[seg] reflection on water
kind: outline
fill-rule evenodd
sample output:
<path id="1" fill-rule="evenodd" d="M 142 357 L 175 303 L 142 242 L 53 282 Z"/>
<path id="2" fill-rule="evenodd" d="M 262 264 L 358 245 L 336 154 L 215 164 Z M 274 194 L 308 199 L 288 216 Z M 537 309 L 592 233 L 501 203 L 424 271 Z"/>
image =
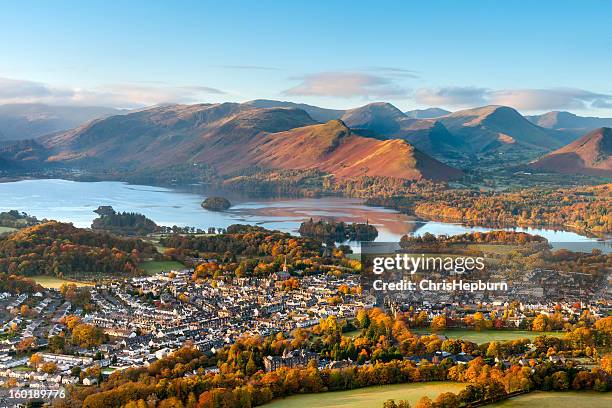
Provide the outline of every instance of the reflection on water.
<path id="1" fill-rule="evenodd" d="M 265 199 L 236 202 L 228 212 L 211 212 L 200 207 L 204 196 L 157 187 L 132 185 L 116 182 L 77 182 L 62 180 L 26 180 L 12 183 L 0 183 L 0 211 L 16 209 L 38 217 L 71 222 L 80 227 L 88 227 L 96 216 L 93 212 L 99 205 L 111 205 L 117 210 L 143 213 L 160 225 L 194 226 L 199 228 L 224 227 L 237 223 L 257 224 L 269 228 L 295 233 L 301 222 L 310 218 L 323 218 L 349 222 L 368 222 L 376 226 L 379 232 L 378 242 L 396 242 L 405 234 L 420 235 L 426 233 L 452 235 L 475 231 L 488 231 L 488 228 L 433 221 L 420 221 L 410 216 L 387 209 L 365 206 L 355 199 L 328 197 L 316 199 Z M 590 250 L 594 246 L 610 252 L 610 245 L 572 232 L 527 228 L 513 228 L 517 230 L 544 236 L 557 248 Z"/>

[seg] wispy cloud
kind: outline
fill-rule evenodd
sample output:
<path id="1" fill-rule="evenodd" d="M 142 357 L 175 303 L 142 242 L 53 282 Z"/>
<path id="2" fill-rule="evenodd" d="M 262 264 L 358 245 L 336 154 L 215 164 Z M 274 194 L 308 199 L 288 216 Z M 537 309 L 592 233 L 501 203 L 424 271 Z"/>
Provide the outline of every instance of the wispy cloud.
<path id="1" fill-rule="evenodd" d="M 269 66 L 249 65 L 213 65 L 210 67 L 227 69 L 246 70 L 259 70 L 274 71 L 278 71 L 282 70 L 281 68 Z"/>
<path id="2" fill-rule="evenodd" d="M 414 97 L 417 103 L 425 105 L 434 106 L 465 107 L 480 105 L 487 103 L 486 97 L 488 90 L 483 88 L 471 87 L 443 87 L 441 88 L 428 88 L 418 89 L 415 93 Z"/>
<path id="3" fill-rule="evenodd" d="M 290 96 L 325 96 L 347 98 L 363 97 L 364 98 L 402 98 L 408 95 L 408 89 L 403 87 L 396 79 L 389 76 L 379 75 L 362 71 L 329 71 L 290 78 L 301 82 L 297 85 L 284 91 L 283 94 Z"/>
<path id="4" fill-rule="evenodd" d="M 491 99 L 494 104 L 510 105 L 519 109 L 528 110 L 576 109 L 578 110 L 601 107 L 606 104 L 609 106 L 612 105 L 612 95 L 603 94 L 575 88 L 555 88 L 553 89 L 531 89 L 509 90 L 495 91 L 491 93 Z"/>
<path id="5" fill-rule="evenodd" d="M 523 89 L 494 90 L 485 88 L 471 87 L 444 87 L 440 88 L 426 88 L 417 90 L 414 96 L 417 103 L 433 106 L 443 106 L 461 108 L 489 104 L 511 106 L 520 110 L 529 111 L 540 111 L 565 109 L 582 110 L 592 108 L 608 108 L 612 106 L 612 95 L 608 94 L 598 93 L 576 88 Z"/>
<path id="6" fill-rule="evenodd" d="M 376 73 L 380 75 L 395 77 L 406 78 L 410 78 L 415 79 L 420 77 L 420 73 L 419 71 L 402 68 L 396 67 L 370 67 L 365 70 Z"/>
<path id="7" fill-rule="evenodd" d="M 227 93 L 219 89 L 211 87 L 197 85 L 191 86 L 174 86 L 151 83 L 137 84 L 133 83 L 123 84 L 114 84 L 102 87 L 88 89 L 84 88 L 58 87 L 38 82 L 5 78 L 0 78 L 0 104 L 15 103 L 43 103 L 55 105 L 105 106 L 122 107 L 138 107 L 164 103 L 189 103 L 201 101 L 208 95 L 221 95 Z"/>

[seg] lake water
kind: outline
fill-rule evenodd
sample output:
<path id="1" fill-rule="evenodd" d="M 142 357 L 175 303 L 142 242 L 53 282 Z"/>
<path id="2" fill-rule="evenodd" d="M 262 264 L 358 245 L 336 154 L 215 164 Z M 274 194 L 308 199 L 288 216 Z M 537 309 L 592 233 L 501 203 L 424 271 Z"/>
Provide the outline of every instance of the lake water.
<path id="1" fill-rule="evenodd" d="M 387 209 L 366 206 L 356 199 L 329 197 L 314 199 L 303 198 L 293 199 L 261 199 L 241 201 L 234 201 L 231 209 L 224 212 L 207 211 L 200 206 L 205 196 L 158 187 L 133 185 L 117 182 L 80 182 L 52 179 L 0 183 L 0 211 L 16 209 L 38 217 L 70 222 L 79 227 L 89 227 L 97 214 L 92 212 L 100 205 L 110 205 L 116 210 L 142 213 L 160 225 L 194 226 L 199 228 L 224 227 L 238 223 L 258 224 L 267 228 L 296 233 L 301 222 L 310 218 L 325 218 L 348 222 L 368 222 L 376 226 L 379 232 L 378 242 L 396 242 L 405 234 L 420 235 L 426 233 L 451 235 L 474 231 L 488 232 L 489 228 L 467 226 L 459 224 L 417 220 L 410 216 Z M 595 247 L 609 251 L 611 243 L 598 241 L 572 232 L 530 228 L 515 228 L 514 230 L 527 232 L 544 236 L 556 247 L 588 250 Z"/>

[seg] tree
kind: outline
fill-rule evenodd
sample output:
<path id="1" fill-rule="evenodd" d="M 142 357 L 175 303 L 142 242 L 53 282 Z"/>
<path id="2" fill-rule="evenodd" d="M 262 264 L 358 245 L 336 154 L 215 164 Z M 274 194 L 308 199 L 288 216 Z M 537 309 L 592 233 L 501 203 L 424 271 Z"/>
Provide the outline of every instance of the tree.
<path id="1" fill-rule="evenodd" d="M 49 374 L 55 373 L 57 370 L 57 366 L 55 363 L 51 362 L 47 362 L 42 365 L 42 371 Z"/>
<path id="2" fill-rule="evenodd" d="M 610 354 L 606 354 L 601 360 L 601 366 L 602 370 L 603 370 L 610 375 L 612 375 L 612 353 Z"/>
<path id="3" fill-rule="evenodd" d="M 446 329 L 446 316 L 444 315 L 436 315 L 432 320 L 430 326 L 433 332 L 434 331 L 441 331 L 445 329 Z"/>
<path id="4" fill-rule="evenodd" d="M 87 324 L 78 324 L 73 328 L 72 333 L 72 342 L 82 347 L 91 347 L 99 345 L 104 341 L 104 334 L 102 330 L 98 327 Z"/>
<path id="5" fill-rule="evenodd" d="M 459 401 L 458 396 L 451 392 L 444 392 L 437 397 L 435 401 L 437 408 L 455 408 L 459 405 Z"/>
<path id="6" fill-rule="evenodd" d="M 34 346 L 35 342 L 35 341 L 34 337 L 27 337 L 22 340 L 18 343 L 16 347 L 19 352 L 25 352 L 32 348 Z"/>
<path id="7" fill-rule="evenodd" d="M 551 377 L 551 383 L 553 390 L 557 390 L 561 391 L 569 389 L 570 383 L 568 374 L 564 371 L 556 371 Z"/>
<path id="8" fill-rule="evenodd" d="M 49 339 L 49 348 L 52 352 L 61 354 L 64 350 L 65 344 L 65 340 L 64 336 L 62 336 L 56 335 L 58 336 L 54 336 Z"/>
<path id="9" fill-rule="evenodd" d="M 32 355 L 29 360 L 29 364 L 33 367 L 36 368 L 44 361 L 40 354 L 36 353 Z"/>
<path id="10" fill-rule="evenodd" d="M 429 397 L 425 396 L 419 400 L 415 406 L 415 408 L 434 408 L 434 404 L 432 400 Z"/>
<path id="11" fill-rule="evenodd" d="M 20 312 L 22 316 L 27 317 L 29 315 L 30 311 L 29 306 L 25 304 L 22 304 L 20 308 Z"/>
<path id="12" fill-rule="evenodd" d="M 383 408 L 397 408 L 397 405 L 393 399 L 387 399 L 383 404 Z"/>
<path id="13" fill-rule="evenodd" d="M 535 331 L 548 331 L 550 328 L 550 320 L 547 316 L 542 314 L 538 314 L 534 320 L 532 324 L 532 330 Z"/>

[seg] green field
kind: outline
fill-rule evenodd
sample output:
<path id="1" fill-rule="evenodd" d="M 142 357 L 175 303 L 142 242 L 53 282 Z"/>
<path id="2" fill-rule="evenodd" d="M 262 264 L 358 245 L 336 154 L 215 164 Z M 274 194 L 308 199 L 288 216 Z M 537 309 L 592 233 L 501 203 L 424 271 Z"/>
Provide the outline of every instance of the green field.
<path id="1" fill-rule="evenodd" d="M 464 388 L 465 384 L 450 382 L 430 382 L 428 383 L 411 383 L 369 387 L 353 390 L 311 394 L 294 395 L 283 399 L 277 399 L 264 406 L 268 408 L 302 408 L 306 407 L 329 408 L 380 408 L 387 399 L 408 400 L 413 407 L 422 396 L 427 396 L 433 399 L 441 393 L 450 391 L 457 393 Z"/>
<path id="2" fill-rule="evenodd" d="M 612 393 L 586 392 L 569 391 L 565 392 L 545 392 L 538 391 L 516 397 L 497 403 L 487 406 L 494 407 L 519 408 L 537 407 L 540 408 L 577 408 L 581 407 L 598 408 L 607 408 L 612 407 Z"/>
<path id="3" fill-rule="evenodd" d="M 509 341 L 526 338 L 533 339 L 538 336 L 544 335 L 558 337 L 562 337 L 566 334 L 563 332 L 540 332 L 521 330 L 484 330 L 480 331 L 464 329 L 450 329 L 448 330 L 440 331 L 436 333 L 450 338 L 467 340 L 479 344 L 494 341 Z M 423 335 L 431 334 L 430 329 L 411 329 L 415 333 Z"/>
<path id="4" fill-rule="evenodd" d="M 153 275 L 163 271 L 180 270 L 185 269 L 184 265 L 178 262 L 174 261 L 147 261 L 140 264 L 139 267 L 143 269 L 147 275 Z"/>
<path id="5" fill-rule="evenodd" d="M 347 331 L 349 332 L 342 333 L 342 336 L 354 338 L 354 337 L 358 337 L 362 332 L 364 330 L 360 329 L 356 329 L 358 330 Z"/>
<path id="6" fill-rule="evenodd" d="M 8 232 L 12 232 L 17 230 L 16 229 L 11 227 L 6 227 L 0 226 L 0 234 Z"/>
<path id="7" fill-rule="evenodd" d="M 93 284 L 88 282 L 76 281 L 64 279 L 52 276 L 44 275 L 39 275 L 35 276 L 29 277 L 35 281 L 35 282 L 46 288 L 59 289 L 63 283 L 74 284 L 78 287 L 89 286 L 93 286 Z"/>

